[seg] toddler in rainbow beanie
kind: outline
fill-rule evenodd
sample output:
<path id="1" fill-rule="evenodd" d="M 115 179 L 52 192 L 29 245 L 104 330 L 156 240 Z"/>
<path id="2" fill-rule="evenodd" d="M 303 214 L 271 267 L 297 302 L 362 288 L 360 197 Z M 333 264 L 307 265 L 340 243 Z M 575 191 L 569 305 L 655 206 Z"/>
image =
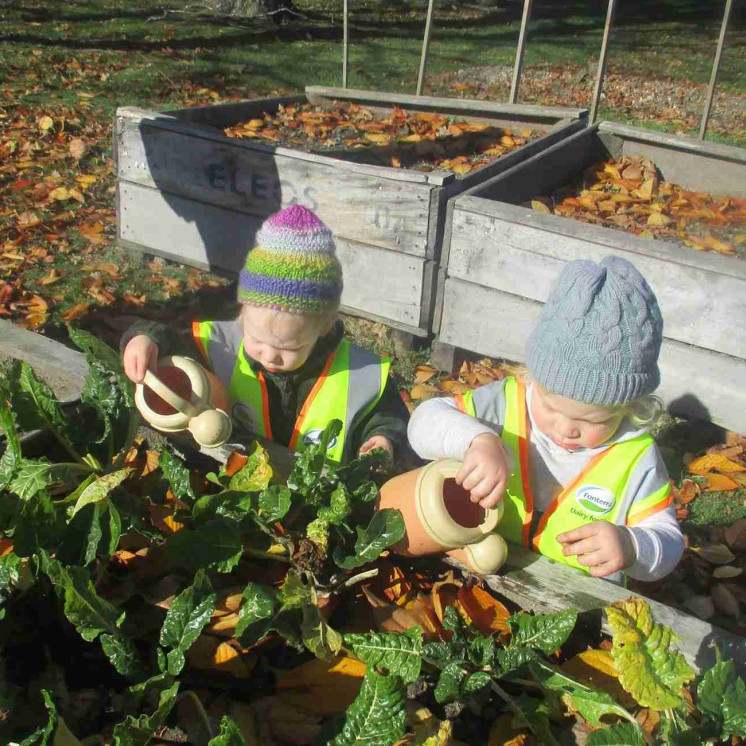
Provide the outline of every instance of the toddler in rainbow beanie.
<path id="1" fill-rule="evenodd" d="M 390 361 L 343 340 L 343 324 L 337 317 L 343 285 L 342 268 L 336 256 L 332 232 L 311 210 L 299 205 L 293 205 L 267 218 L 256 235 L 256 246 L 250 250 L 239 277 L 237 297 L 243 308 L 237 320 L 194 322 L 188 345 L 163 324 L 135 324 L 122 338 L 125 372 L 134 382 L 141 382 L 146 369 L 161 355 L 180 354 L 195 356 L 195 351 L 225 385 L 228 392 L 231 418 L 257 434 L 299 451 L 315 441 L 332 419 L 343 422 L 342 431 L 328 446 L 328 458 L 340 462 L 378 447 L 392 454 L 406 443 L 407 411 L 388 373 Z"/>

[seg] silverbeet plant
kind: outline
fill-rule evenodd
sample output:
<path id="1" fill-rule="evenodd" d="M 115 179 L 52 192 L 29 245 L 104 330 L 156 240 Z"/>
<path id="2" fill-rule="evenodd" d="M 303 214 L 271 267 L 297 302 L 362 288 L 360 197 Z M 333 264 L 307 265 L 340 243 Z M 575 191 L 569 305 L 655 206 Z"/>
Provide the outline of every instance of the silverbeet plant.
<path id="1" fill-rule="evenodd" d="M 501 700 L 517 724 L 530 729 L 542 743 L 555 744 L 556 720 L 561 715 L 577 717 L 591 728 L 588 746 L 608 744 L 687 746 L 746 736 L 746 688 L 732 661 L 720 660 L 698 678 L 677 650 L 672 630 L 655 622 L 641 599 L 619 602 L 605 610 L 614 634 L 611 652 L 621 685 L 639 705 L 661 713 L 661 727 L 653 737 L 644 733 L 634 716 L 608 693 L 568 676 L 552 657 L 571 636 L 578 616 L 574 609 L 546 615 L 516 614 L 508 619 L 509 635 L 482 635 L 453 608 L 445 609 L 442 639 L 426 641 L 419 627 L 402 632 L 348 633 L 332 628 L 320 608 L 324 601 L 377 574 L 369 564 L 404 535 L 403 519 L 397 510 L 373 511 L 378 475 L 386 466 L 385 454 L 373 452 L 342 467 L 325 462 L 326 445 L 339 431 L 339 423 L 331 423 L 318 442 L 299 455 L 287 480 L 276 479 L 265 450 L 256 443 L 241 465 L 205 475 L 208 487 L 195 490 L 190 468 L 173 452 L 162 450 L 157 474 L 144 497 L 128 457 L 138 425 L 131 388 L 114 351 L 84 332 L 71 330 L 71 338 L 86 354 L 90 371 L 79 406 L 64 409 L 28 365 L 15 365 L 0 383 L 0 422 L 6 443 L 0 465 L 0 645 L 5 645 L 28 624 L 28 612 L 64 615 L 71 629 L 111 665 L 113 686 L 124 693 L 125 707 L 111 734 L 112 746 L 146 746 L 169 722 L 179 698 L 197 696 L 183 689 L 188 652 L 216 612 L 220 587 L 231 586 L 239 563 L 256 560 L 283 563 L 283 580 L 275 584 L 245 582 L 235 632 L 240 644 L 249 648 L 271 634 L 324 660 L 343 653 L 367 664 L 358 695 L 343 717 L 327 719 L 317 744 L 389 746 L 407 734 L 407 686 L 427 690 L 439 706 L 453 702 L 474 708 L 492 696 Z M 125 534 L 161 549 L 181 581 L 155 634 L 138 634 L 129 603 L 122 609 L 104 589 L 116 587 L 111 560 Z M 42 690 L 43 722 L 29 735 L 14 728 L 16 714 L 26 712 L 28 701 L 12 681 L 0 681 L 0 742 L 36 746 L 72 742 L 64 720 L 64 701 L 51 688 Z M 149 519 L 148 506 L 165 500 L 167 487 L 180 506 L 174 517 L 184 528 L 164 535 Z M 210 733 L 209 746 L 247 746 L 239 726 L 226 716 Z M 49 456 L 29 458 L 20 434 L 42 427 L 56 443 Z M 681 688 L 694 683 L 696 711 L 687 708 Z M 63 630 L 61 619 L 52 617 L 56 629 Z"/>

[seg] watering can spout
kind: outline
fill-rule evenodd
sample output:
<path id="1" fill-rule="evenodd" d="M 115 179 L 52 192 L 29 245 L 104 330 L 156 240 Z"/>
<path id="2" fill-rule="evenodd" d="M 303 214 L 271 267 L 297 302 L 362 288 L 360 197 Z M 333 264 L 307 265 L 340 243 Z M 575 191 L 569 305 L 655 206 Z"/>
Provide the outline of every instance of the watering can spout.
<path id="1" fill-rule="evenodd" d="M 135 396 L 136 406 L 146 421 L 157 429 L 166 432 L 180 432 L 187 429 L 199 445 L 210 448 L 215 448 L 224 444 L 231 435 L 232 424 L 227 412 L 227 395 L 218 379 L 189 357 L 171 356 L 159 360 L 156 372 L 148 370 L 144 377 L 144 384 L 137 384 Z M 188 388 L 188 399 L 173 390 L 173 385 L 168 385 L 163 379 L 166 375 L 178 383 L 180 389 Z M 167 406 L 164 412 L 163 402 Z"/>

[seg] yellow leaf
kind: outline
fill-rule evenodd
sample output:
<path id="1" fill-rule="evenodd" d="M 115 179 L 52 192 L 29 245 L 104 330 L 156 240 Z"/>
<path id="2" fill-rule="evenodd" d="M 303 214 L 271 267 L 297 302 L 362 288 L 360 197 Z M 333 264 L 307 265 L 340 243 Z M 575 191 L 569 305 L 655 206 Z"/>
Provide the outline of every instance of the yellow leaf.
<path id="1" fill-rule="evenodd" d="M 265 126 L 265 121 L 262 119 L 253 119 L 245 124 L 245 127 L 256 130 L 256 129 L 260 129 Z"/>
<path id="2" fill-rule="evenodd" d="M 378 144 L 385 145 L 389 144 L 390 140 L 390 136 L 386 134 L 380 133 L 365 133 L 364 138 L 374 143 Z"/>
<path id="3" fill-rule="evenodd" d="M 209 635 L 201 634 L 187 652 L 187 658 L 190 666 L 203 670 L 215 670 L 227 673 L 236 678 L 248 679 L 256 663 L 256 658 L 253 653 L 242 653 L 228 643 Z"/>
<path id="4" fill-rule="evenodd" d="M 413 400 L 425 400 L 431 398 L 439 392 L 437 387 L 427 384 L 415 384 L 410 391 L 410 395 Z"/>
<path id="5" fill-rule="evenodd" d="M 53 127 L 54 123 L 51 117 L 47 116 L 43 116 L 38 120 L 39 128 L 43 131 L 47 131 Z"/>
<path id="6" fill-rule="evenodd" d="M 650 178 L 643 182 L 639 189 L 633 190 L 632 195 L 645 200 L 651 200 L 657 193 L 657 178 Z"/>
<path id="7" fill-rule="evenodd" d="M 452 171 L 457 174 L 463 175 L 469 172 L 473 169 L 472 165 L 468 163 L 457 163 L 452 166 Z"/>
<path id="8" fill-rule="evenodd" d="M 664 227 L 668 225 L 672 222 L 672 219 L 666 215 L 658 212 L 654 212 L 648 216 L 647 224 L 652 226 L 659 227 Z"/>
<path id="9" fill-rule="evenodd" d="M 436 376 L 438 372 L 434 367 L 427 365 L 421 365 L 417 366 L 415 374 L 415 383 L 424 383 Z"/>
<path id="10" fill-rule="evenodd" d="M 278 695 L 282 702 L 301 708 L 318 715 L 325 716 L 343 713 L 357 696 L 366 668 L 364 664 L 345 656 L 338 656 L 330 662 L 313 660 L 290 671 L 276 671 Z"/>
<path id="11" fill-rule="evenodd" d="M 18 215 L 17 222 L 20 228 L 30 228 L 40 224 L 41 220 L 36 216 L 36 214 L 30 211 L 26 211 Z"/>
<path id="12" fill-rule="evenodd" d="M 514 140 L 511 136 L 507 135 L 506 135 L 502 137 L 501 138 L 500 142 L 502 146 L 511 147 L 515 145 L 515 141 Z"/>
<path id="13" fill-rule="evenodd" d="M 92 175 L 81 175 L 76 177 L 76 181 L 84 188 L 86 188 L 97 181 L 97 177 Z"/>
<path id="14" fill-rule="evenodd" d="M 74 199 L 82 203 L 84 202 L 84 197 L 82 193 L 77 189 L 73 187 L 73 188 L 69 189 L 69 196 Z"/>
<path id="15" fill-rule="evenodd" d="M 70 198 L 70 193 L 66 187 L 62 186 L 56 188 L 49 193 L 49 197 L 54 200 L 61 201 L 66 200 Z"/>
<path id="16" fill-rule="evenodd" d="M 577 679 L 582 683 L 593 686 L 610 694 L 625 707 L 631 707 L 635 704 L 634 700 L 623 688 L 618 680 L 618 674 L 610 651 L 598 649 L 591 649 L 582 652 L 565 662 L 561 667 L 563 672 Z"/>
<path id="17" fill-rule="evenodd" d="M 696 459 L 689 463 L 688 468 L 689 472 L 698 475 L 706 475 L 712 471 L 727 472 L 746 472 L 746 467 L 738 463 L 724 457 L 716 453 L 711 454 L 707 454 Z"/>
<path id="18" fill-rule="evenodd" d="M 608 200 L 602 200 L 598 202 L 598 207 L 601 211 L 612 212 L 616 211 L 617 207 L 617 203 L 612 199 Z"/>
<path id="19" fill-rule="evenodd" d="M 727 255 L 733 255 L 736 253 L 734 248 L 729 244 L 717 239 L 711 235 L 707 235 L 701 242 L 708 248 Z"/>
<path id="20" fill-rule="evenodd" d="M 707 485 L 706 489 L 710 491 L 730 491 L 739 488 L 740 484 L 729 476 L 722 474 L 711 474 L 713 473 L 707 475 Z"/>
<path id="21" fill-rule="evenodd" d="M 551 214 L 551 209 L 543 202 L 539 200 L 531 200 L 531 208 L 536 211 L 544 213 Z"/>
<path id="22" fill-rule="evenodd" d="M 507 620 L 510 614 L 506 607 L 489 593 L 478 586 L 468 588 L 464 586 L 459 590 L 457 598 L 462 614 L 468 616 L 467 622 L 472 624 L 484 635 L 489 635 L 497 631 L 505 632 L 509 630 Z"/>

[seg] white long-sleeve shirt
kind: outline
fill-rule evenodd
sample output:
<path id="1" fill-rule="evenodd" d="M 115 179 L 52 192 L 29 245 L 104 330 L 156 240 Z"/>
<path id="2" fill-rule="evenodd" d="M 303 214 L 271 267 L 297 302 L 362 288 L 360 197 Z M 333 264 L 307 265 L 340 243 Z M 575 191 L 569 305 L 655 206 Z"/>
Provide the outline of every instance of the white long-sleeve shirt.
<path id="1" fill-rule="evenodd" d="M 411 446 L 420 457 L 425 459 L 454 458 L 462 460 L 473 439 L 484 433 L 501 434 L 506 408 L 503 382 L 488 385 L 494 392 L 493 421 L 487 422 L 467 415 L 458 410 L 455 400 L 450 398 L 432 399 L 422 403 L 415 411 L 410 421 L 408 435 Z M 532 387 L 530 383 L 526 389 L 527 409 L 531 422 L 529 446 L 530 482 L 537 511 L 543 512 L 566 485 L 570 484 L 593 458 L 612 444 L 638 436 L 639 432 L 626 419 L 610 441 L 596 448 L 569 451 L 560 447 L 538 430 L 530 415 Z M 625 570 L 626 575 L 637 580 L 650 581 L 662 578 L 674 569 L 684 549 L 684 541 L 672 505 L 628 528 L 635 546 L 636 561 Z M 668 481 L 668 473 L 656 448 L 652 457 L 644 460 L 630 475 L 626 488 L 642 499 L 654 493 Z"/>

